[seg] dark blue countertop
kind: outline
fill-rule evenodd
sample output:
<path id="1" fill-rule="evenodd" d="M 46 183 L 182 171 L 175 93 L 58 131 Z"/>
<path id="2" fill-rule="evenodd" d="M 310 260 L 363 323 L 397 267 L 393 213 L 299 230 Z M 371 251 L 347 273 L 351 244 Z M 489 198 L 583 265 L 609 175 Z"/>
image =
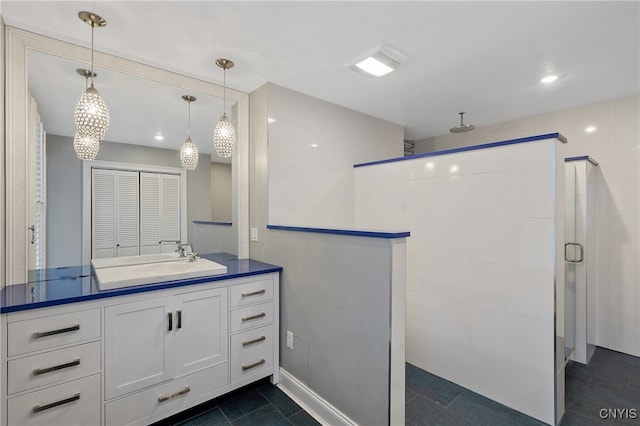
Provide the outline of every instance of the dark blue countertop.
<path id="1" fill-rule="evenodd" d="M 30 271 L 28 283 L 6 286 L 0 293 L 0 314 L 85 301 L 191 285 L 202 283 L 283 271 L 281 267 L 249 259 L 239 259 L 234 255 L 226 253 L 201 254 L 202 258 L 214 261 L 227 267 L 227 273 L 194 279 L 176 280 L 110 290 L 99 291 L 89 265 Z"/>

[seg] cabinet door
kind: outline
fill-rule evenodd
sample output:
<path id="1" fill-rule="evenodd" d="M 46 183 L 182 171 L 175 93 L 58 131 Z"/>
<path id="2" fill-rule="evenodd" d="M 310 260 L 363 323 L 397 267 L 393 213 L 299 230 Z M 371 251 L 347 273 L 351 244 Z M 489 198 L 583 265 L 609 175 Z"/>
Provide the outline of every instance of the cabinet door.
<path id="1" fill-rule="evenodd" d="M 175 340 L 174 345 L 176 365 L 176 375 L 185 374 L 228 360 L 228 331 L 227 288 L 219 288 L 176 295 L 175 300 L 176 317 L 174 322 L 176 326 Z"/>
<path id="2" fill-rule="evenodd" d="M 175 361 L 172 357 L 173 351 L 169 350 L 173 331 L 176 325 L 171 310 L 171 298 L 159 298 L 112 306 L 105 308 L 105 384 L 106 400 L 173 378 Z"/>

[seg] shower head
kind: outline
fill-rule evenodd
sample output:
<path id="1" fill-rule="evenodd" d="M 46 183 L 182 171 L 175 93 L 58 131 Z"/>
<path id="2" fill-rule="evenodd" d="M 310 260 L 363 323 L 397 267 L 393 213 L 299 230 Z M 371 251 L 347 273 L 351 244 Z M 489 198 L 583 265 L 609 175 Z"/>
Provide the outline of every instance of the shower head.
<path id="1" fill-rule="evenodd" d="M 464 112 L 459 112 L 460 118 L 460 124 L 457 126 L 450 128 L 450 132 L 453 133 L 463 133 L 471 131 L 475 129 L 475 125 L 464 124 L 463 122 L 463 118 Z"/>

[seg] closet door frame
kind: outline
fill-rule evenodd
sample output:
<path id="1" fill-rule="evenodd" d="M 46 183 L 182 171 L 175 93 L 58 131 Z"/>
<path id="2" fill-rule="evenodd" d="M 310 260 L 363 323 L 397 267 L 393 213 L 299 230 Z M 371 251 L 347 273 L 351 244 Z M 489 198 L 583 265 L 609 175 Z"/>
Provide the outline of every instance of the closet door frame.
<path id="1" fill-rule="evenodd" d="M 91 171 L 93 168 L 156 173 L 180 175 L 180 234 L 183 239 L 188 233 L 187 220 L 187 174 L 185 170 L 180 168 L 117 162 L 95 160 L 93 161 L 84 161 L 82 171 L 82 242 L 83 264 L 89 264 L 91 259 L 91 243 L 92 239 L 91 220 L 91 189 L 92 175 Z"/>

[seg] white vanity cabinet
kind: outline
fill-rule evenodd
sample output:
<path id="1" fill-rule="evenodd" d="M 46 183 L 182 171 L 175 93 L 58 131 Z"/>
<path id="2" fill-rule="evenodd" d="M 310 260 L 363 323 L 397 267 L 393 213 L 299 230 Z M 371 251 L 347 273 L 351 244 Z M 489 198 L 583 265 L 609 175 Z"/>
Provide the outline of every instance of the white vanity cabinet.
<path id="1" fill-rule="evenodd" d="M 279 272 L 271 272 L 250 276 L 129 294 L 12 313 L 2 314 L 2 392 L 1 425 L 144 425 L 160 420 L 264 377 L 271 376 L 274 383 L 279 381 L 278 305 Z"/>
<path id="2" fill-rule="evenodd" d="M 194 291 L 172 296 L 119 304 L 105 307 L 105 399 L 107 400 L 199 370 L 228 360 L 227 313 L 227 287 L 206 290 Z"/>
<path id="3" fill-rule="evenodd" d="M 2 316 L 2 424 L 15 425 L 76 425 L 99 424 L 101 416 L 101 340 L 101 313 L 98 307 L 78 306 L 74 312 L 59 308 L 41 309 Z"/>
<path id="4" fill-rule="evenodd" d="M 272 280 L 265 279 L 246 283 L 232 287 L 230 301 L 231 367 L 231 381 L 235 382 L 259 373 L 273 370 L 275 356 L 274 349 L 274 330 L 273 326 L 274 316 L 278 313 L 274 308 L 273 296 L 274 292 L 274 284 Z"/>

